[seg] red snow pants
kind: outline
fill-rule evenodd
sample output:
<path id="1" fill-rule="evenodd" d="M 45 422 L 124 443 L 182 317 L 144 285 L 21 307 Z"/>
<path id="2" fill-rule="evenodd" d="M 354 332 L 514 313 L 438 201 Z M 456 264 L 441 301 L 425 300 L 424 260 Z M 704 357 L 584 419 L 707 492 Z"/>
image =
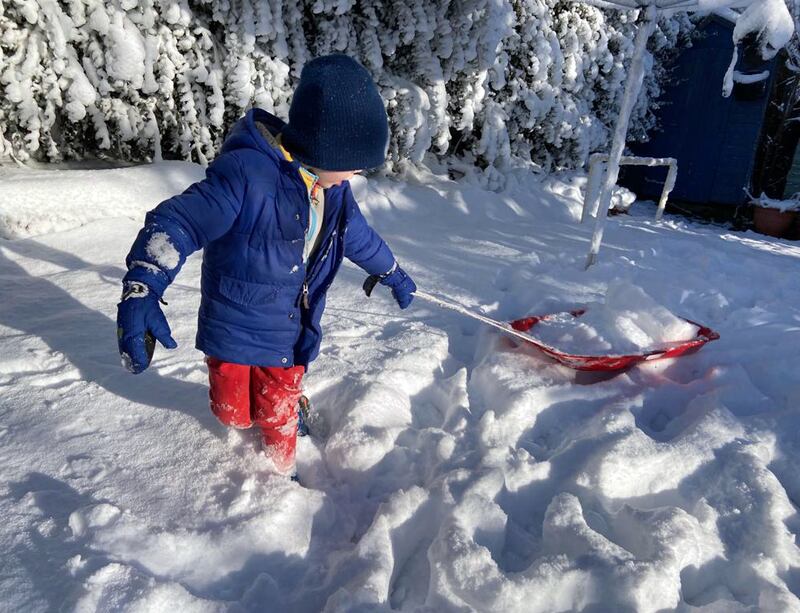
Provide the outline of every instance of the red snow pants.
<path id="1" fill-rule="evenodd" d="M 210 387 L 209 392 L 211 410 L 222 424 L 237 428 L 249 428 L 254 425 L 260 428 L 265 454 L 273 463 L 277 472 L 288 475 L 294 473 L 297 428 L 298 422 L 297 406 L 302 393 L 301 382 L 305 371 L 304 366 L 284 367 L 260 367 L 230 363 L 211 357 L 205 357 L 208 366 Z"/>

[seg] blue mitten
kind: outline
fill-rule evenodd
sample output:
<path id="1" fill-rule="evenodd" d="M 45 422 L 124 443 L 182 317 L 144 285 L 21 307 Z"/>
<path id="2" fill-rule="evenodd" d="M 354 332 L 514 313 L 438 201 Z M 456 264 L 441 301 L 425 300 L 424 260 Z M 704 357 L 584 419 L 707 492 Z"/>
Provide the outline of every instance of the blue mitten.
<path id="1" fill-rule="evenodd" d="M 117 320 L 118 345 L 123 365 L 126 369 L 135 374 L 141 373 L 149 366 L 157 339 L 165 348 L 172 349 L 178 346 L 172 337 L 168 323 L 159 305 L 159 297 L 146 285 L 136 282 L 129 282 L 124 285 L 122 300 L 118 305 Z"/>
<path id="2" fill-rule="evenodd" d="M 394 269 L 380 279 L 380 283 L 391 288 L 393 296 L 402 310 L 410 305 L 413 299 L 413 295 L 417 288 L 416 284 L 400 266 L 395 266 Z"/>

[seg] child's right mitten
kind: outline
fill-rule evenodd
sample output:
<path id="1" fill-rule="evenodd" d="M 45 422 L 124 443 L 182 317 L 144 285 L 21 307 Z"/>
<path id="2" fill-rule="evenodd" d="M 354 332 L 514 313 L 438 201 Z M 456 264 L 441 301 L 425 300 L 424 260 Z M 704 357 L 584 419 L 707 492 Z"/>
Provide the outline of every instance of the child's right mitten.
<path id="1" fill-rule="evenodd" d="M 147 285 L 137 282 L 126 282 L 124 287 L 121 301 L 118 305 L 117 318 L 117 329 L 118 345 L 123 365 L 126 369 L 135 374 L 141 373 L 150 365 L 156 339 L 166 348 L 171 349 L 178 347 L 176 341 L 172 338 L 169 326 L 159 304 L 159 297 Z"/>

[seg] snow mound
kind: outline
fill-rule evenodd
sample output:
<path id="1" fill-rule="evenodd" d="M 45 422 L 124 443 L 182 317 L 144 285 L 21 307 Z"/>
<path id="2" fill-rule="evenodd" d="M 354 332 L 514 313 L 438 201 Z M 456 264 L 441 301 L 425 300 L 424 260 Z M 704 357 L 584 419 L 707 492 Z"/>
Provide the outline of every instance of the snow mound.
<path id="1" fill-rule="evenodd" d="M 696 335 L 698 327 L 671 313 L 666 307 L 660 305 L 641 288 L 625 281 L 617 280 L 610 283 L 603 302 L 590 303 L 586 308 L 586 312 L 578 318 L 566 313 L 541 321 L 531 331 L 531 335 L 541 342 L 565 352 L 580 355 L 627 354 L 655 348 L 668 342 L 689 340 Z"/>
<path id="2" fill-rule="evenodd" d="M 164 200 L 182 191 L 190 184 L 203 178 L 204 172 L 201 166 L 179 162 L 163 162 L 155 164 L 115 169 L 73 170 L 35 170 L 12 168 L 0 169 L 0 180 L 3 184 L 3 196 L 0 202 L 0 238 L 23 238 L 67 230 L 101 219 L 123 216 L 142 221 L 145 213 Z"/>

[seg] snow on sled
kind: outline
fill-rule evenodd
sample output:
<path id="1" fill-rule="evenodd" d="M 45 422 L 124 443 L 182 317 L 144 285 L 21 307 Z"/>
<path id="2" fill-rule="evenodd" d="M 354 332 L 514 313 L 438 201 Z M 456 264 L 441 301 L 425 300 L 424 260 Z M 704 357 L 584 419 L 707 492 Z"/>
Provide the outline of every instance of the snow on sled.
<path id="1" fill-rule="evenodd" d="M 511 327 L 516 331 L 525 335 L 514 334 L 514 337 L 532 345 L 540 351 L 564 365 L 576 370 L 587 371 L 612 371 L 625 369 L 641 362 L 676 357 L 696 351 L 705 344 L 719 338 L 719 334 L 709 328 L 687 319 L 681 318 L 686 322 L 697 328 L 696 337 L 686 340 L 665 342 L 656 348 L 623 355 L 584 355 L 561 351 L 538 340 L 528 334 L 531 329 L 542 321 L 565 315 L 565 313 L 554 313 L 544 315 L 527 317 L 510 322 Z M 585 308 L 566 312 L 570 317 L 577 318 L 587 313 Z"/>
<path id="2" fill-rule="evenodd" d="M 674 315 L 654 301 L 640 288 L 624 282 L 610 283 L 605 304 L 598 304 L 584 320 L 591 320 L 596 326 L 610 333 L 611 345 L 588 324 L 575 322 L 591 309 L 583 308 L 570 311 L 525 317 L 508 323 L 499 321 L 469 310 L 460 305 L 418 290 L 414 293 L 417 297 L 485 323 L 526 344 L 532 346 L 562 364 L 578 371 L 618 371 L 645 361 L 677 357 L 696 351 L 708 342 L 718 339 L 720 335 L 711 329 L 688 319 Z M 549 330 L 550 334 L 542 334 L 538 328 L 536 337 L 529 333 L 539 323 L 561 322 L 562 330 Z M 630 312 L 629 305 L 638 305 L 639 312 Z M 572 340 L 572 348 L 564 339 Z M 584 335 L 575 334 L 582 328 Z M 615 326 L 621 328 L 613 334 Z"/>

